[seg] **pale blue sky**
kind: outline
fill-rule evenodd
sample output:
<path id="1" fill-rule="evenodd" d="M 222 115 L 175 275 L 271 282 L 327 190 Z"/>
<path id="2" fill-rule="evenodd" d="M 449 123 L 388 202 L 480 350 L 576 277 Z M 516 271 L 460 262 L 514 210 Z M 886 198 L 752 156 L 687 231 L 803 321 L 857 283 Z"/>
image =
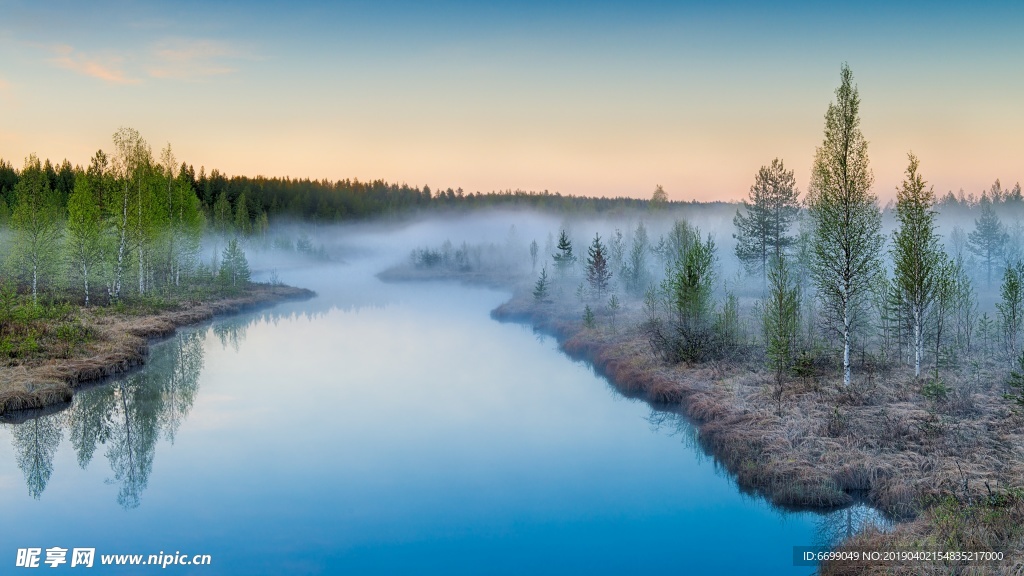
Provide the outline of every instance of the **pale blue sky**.
<path id="1" fill-rule="evenodd" d="M 911 149 L 921 158 L 922 171 L 940 192 L 962 188 L 977 193 L 998 177 L 1006 184 L 1022 179 L 1024 163 L 1024 44 L 1018 37 L 1024 18 L 1019 4 L 874 3 L 839 12 L 833 4 L 736 2 L 708 7 L 691 3 L 537 2 L 475 4 L 467 2 L 236 3 L 56 2 L 0 1 L 0 156 L 17 164 L 30 153 L 84 164 L 97 148 L 110 148 L 110 136 L 121 124 L 137 128 L 156 150 L 171 142 L 179 159 L 232 174 L 373 179 L 480 190 L 519 188 L 578 194 L 647 196 L 660 182 L 674 199 L 736 199 L 746 194 L 757 168 L 778 155 L 793 169 L 803 190 L 842 62 L 849 62 L 861 92 L 863 125 L 880 197 L 892 197 Z"/>

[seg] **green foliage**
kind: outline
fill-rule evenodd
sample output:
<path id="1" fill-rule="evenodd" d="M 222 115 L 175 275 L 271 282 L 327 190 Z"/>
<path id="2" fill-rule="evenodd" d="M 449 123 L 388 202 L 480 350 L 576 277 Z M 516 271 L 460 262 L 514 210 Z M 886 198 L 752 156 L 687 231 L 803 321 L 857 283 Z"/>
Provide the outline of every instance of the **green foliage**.
<path id="1" fill-rule="evenodd" d="M 715 246 L 710 234 L 704 242 L 700 241 L 699 230 L 685 226 L 689 237 L 683 244 L 683 252 L 670 261 L 659 293 L 651 290 L 645 300 L 645 306 L 648 316 L 644 328 L 653 349 L 669 362 L 701 362 L 714 357 L 720 357 L 729 351 L 731 342 L 726 341 L 728 335 L 720 332 L 722 327 L 735 321 L 735 314 L 726 309 L 717 326 L 712 324 Z M 662 310 L 667 312 L 667 318 L 661 315 Z"/>
<path id="2" fill-rule="evenodd" d="M 706 323 L 711 311 L 713 302 L 712 295 L 714 279 L 715 244 L 709 234 L 703 244 L 699 240 L 699 230 L 692 229 L 691 241 L 686 243 L 691 247 L 683 251 L 682 257 L 676 259 L 670 264 L 663 286 L 664 292 L 668 294 L 671 307 L 679 324 L 694 326 Z"/>
<path id="3" fill-rule="evenodd" d="M 622 275 L 627 290 L 631 293 L 637 295 L 641 294 L 647 289 L 649 282 L 649 273 L 647 269 L 647 254 L 650 248 L 650 244 L 646 228 L 641 220 L 634 232 L 630 251 L 623 266 Z"/>
<path id="4" fill-rule="evenodd" d="M 939 378 L 930 378 L 922 387 L 921 392 L 922 396 L 934 402 L 940 402 L 946 400 L 950 391 L 948 386 Z"/>
<path id="5" fill-rule="evenodd" d="M 992 269 L 1004 252 L 1009 237 L 1003 225 L 990 202 L 984 200 L 981 204 L 981 215 L 975 221 L 975 229 L 968 234 L 968 249 L 982 260 L 985 266 L 987 283 L 991 286 L 992 278 Z"/>
<path id="6" fill-rule="evenodd" d="M 248 208 L 246 194 L 243 192 L 236 201 L 235 209 L 234 224 L 235 229 L 240 233 L 246 235 L 252 233 L 252 226 Z"/>
<path id="7" fill-rule="evenodd" d="M 231 206 L 226 192 L 221 192 L 216 201 L 213 207 L 213 219 L 215 228 L 223 232 L 229 230 L 232 221 Z"/>
<path id="8" fill-rule="evenodd" d="M 915 377 L 920 375 L 925 333 L 924 326 L 936 296 L 938 276 L 943 259 L 936 230 L 935 215 L 931 208 L 934 203 L 934 191 L 930 188 L 926 189 L 924 180 L 918 172 L 919 160 L 912 154 L 908 154 L 909 162 L 905 179 L 898 191 L 896 209 L 900 228 L 894 233 L 892 253 L 895 271 L 894 285 L 897 304 L 907 310 L 911 326 L 911 336 L 915 354 Z"/>
<path id="9" fill-rule="evenodd" d="M 1019 347 L 1020 334 L 1024 323 L 1024 262 L 1019 261 L 1005 269 L 1003 281 L 1000 290 L 1000 301 L 996 305 L 998 311 L 1000 326 L 1002 330 L 1005 350 L 1009 358 L 1016 358 Z"/>
<path id="10" fill-rule="evenodd" d="M 809 211 L 815 232 L 812 274 L 828 323 L 843 340 L 843 383 L 848 386 L 851 381 L 850 351 L 857 323 L 879 265 L 879 255 L 883 242 L 881 234 L 881 216 L 874 196 L 870 192 L 873 178 L 868 164 L 867 143 L 860 130 L 859 99 L 849 67 L 844 65 L 841 71 L 841 85 L 836 91 L 836 102 L 829 105 L 825 118 L 825 134 L 823 144 L 817 149 L 811 176 Z"/>
<path id="11" fill-rule="evenodd" d="M 733 347 L 737 345 L 741 338 L 741 328 L 739 318 L 739 308 L 738 299 L 734 293 L 727 291 L 720 310 L 716 316 L 714 328 L 716 334 L 722 346 Z"/>
<path id="12" fill-rule="evenodd" d="M 611 318 L 612 327 L 615 328 L 615 322 L 617 315 L 621 309 L 621 303 L 617 295 L 613 293 L 610 298 L 608 304 L 608 311 Z"/>
<path id="13" fill-rule="evenodd" d="M 736 228 L 736 255 L 751 273 L 766 274 L 770 258 L 781 256 L 784 251 L 796 241 L 788 232 L 800 211 L 793 170 L 787 171 L 782 161 L 776 158 L 771 165 L 761 167 L 749 192 L 749 201 L 744 200 L 743 204 L 746 214 L 737 211 L 733 221 Z"/>
<path id="14" fill-rule="evenodd" d="M 596 321 L 594 313 L 590 306 L 586 304 L 584 311 L 583 319 L 583 323 L 584 327 L 588 329 L 592 329 L 596 327 Z"/>
<path id="15" fill-rule="evenodd" d="M 540 303 L 545 303 L 550 301 L 550 288 L 549 286 L 550 282 L 546 270 L 546 266 L 544 266 L 536 282 L 533 292 L 535 302 Z"/>
<path id="16" fill-rule="evenodd" d="M 99 200 L 95 195 L 91 181 L 85 177 L 76 179 L 74 190 L 69 198 L 67 207 L 68 217 L 66 242 L 70 270 L 73 276 L 78 276 L 82 283 L 85 306 L 90 304 L 90 278 L 98 276 L 96 268 L 101 261 L 107 247 Z"/>
<path id="17" fill-rule="evenodd" d="M 224 251 L 222 257 L 222 262 L 219 273 L 219 280 L 222 285 L 234 289 L 244 287 L 249 283 L 251 276 L 247 260 L 244 252 L 240 246 L 237 239 L 231 239 Z"/>
<path id="18" fill-rule="evenodd" d="M 595 233 L 595 238 L 588 250 L 586 273 L 588 283 L 599 299 L 603 299 L 603 294 L 607 290 L 612 274 L 608 264 L 606 253 L 606 249 L 602 243 L 599 235 Z"/>
<path id="19" fill-rule="evenodd" d="M 793 369 L 797 350 L 800 327 L 799 289 L 791 276 L 786 257 L 773 257 L 768 270 L 768 294 L 761 307 L 762 317 L 762 327 L 768 367 L 774 373 L 777 386 L 781 386 L 785 374 Z"/>
<path id="20" fill-rule="evenodd" d="M 33 301 L 37 303 L 40 285 L 50 283 L 55 275 L 61 228 L 62 207 L 59 199 L 50 186 L 38 159 L 33 155 L 26 159 L 25 166 L 14 189 L 17 201 L 11 219 L 11 225 L 14 236 L 12 257 L 23 278 L 30 283 Z"/>
<path id="21" fill-rule="evenodd" d="M 554 262 L 560 276 L 564 277 L 574 264 L 576 259 L 573 253 L 572 244 L 565 229 L 561 229 L 559 237 L 557 247 L 558 252 L 553 255 Z"/>
<path id="22" fill-rule="evenodd" d="M 1024 351 L 1016 359 L 1016 366 L 1008 375 L 1005 383 L 1009 392 L 1003 396 L 1010 401 L 1019 409 L 1024 409 Z"/>

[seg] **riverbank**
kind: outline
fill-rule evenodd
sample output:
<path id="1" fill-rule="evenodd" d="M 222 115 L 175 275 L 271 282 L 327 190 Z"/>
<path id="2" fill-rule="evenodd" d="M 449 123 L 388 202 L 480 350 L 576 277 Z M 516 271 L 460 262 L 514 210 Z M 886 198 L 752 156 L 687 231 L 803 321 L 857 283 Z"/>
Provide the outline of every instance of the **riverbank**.
<path id="1" fill-rule="evenodd" d="M 60 351 L 50 351 L 42 357 L 32 357 L 0 367 L 0 416 L 19 410 L 43 408 L 69 402 L 78 386 L 122 373 L 145 363 L 150 340 L 170 336 L 180 327 L 199 323 L 217 316 L 237 313 L 274 304 L 282 301 L 309 298 L 315 295 L 311 290 L 279 285 L 253 284 L 241 294 L 179 303 L 162 310 L 124 309 L 120 311 L 108 307 L 76 308 L 72 311 L 73 322 L 62 322 L 63 326 L 73 326 L 75 332 L 88 336 Z"/>
<path id="2" fill-rule="evenodd" d="M 976 367 L 971 374 L 942 373 L 951 384 L 949 394 L 938 399 L 902 370 L 877 366 L 863 373 L 848 390 L 839 385 L 839 371 L 822 370 L 805 378 L 790 378 L 779 393 L 760 363 L 737 361 L 695 365 L 667 365 L 653 354 L 647 337 L 639 327 L 643 318 L 639 302 L 628 302 L 613 317 L 604 305 L 590 303 L 596 315 L 593 327 L 584 326 L 581 302 L 566 300 L 538 305 L 528 290 L 522 289 L 491 313 L 498 320 L 523 322 L 555 336 L 569 356 L 588 361 L 626 395 L 644 398 L 656 406 L 685 415 L 695 426 L 700 444 L 736 481 L 741 490 L 762 495 L 775 505 L 789 509 L 833 509 L 862 500 L 900 522 L 890 529 L 846 534 L 844 549 L 1002 550 L 1007 560 L 978 570 L 967 563 L 925 563 L 823 564 L 822 574 L 1020 573 L 1024 566 L 1024 418 L 1003 399 L 997 366 Z"/>

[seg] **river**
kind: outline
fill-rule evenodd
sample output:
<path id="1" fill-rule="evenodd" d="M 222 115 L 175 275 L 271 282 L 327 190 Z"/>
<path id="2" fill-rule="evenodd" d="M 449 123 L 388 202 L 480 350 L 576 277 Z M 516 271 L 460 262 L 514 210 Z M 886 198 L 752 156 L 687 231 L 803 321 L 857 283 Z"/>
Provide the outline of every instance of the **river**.
<path id="1" fill-rule="evenodd" d="M 695 446 L 687 423 L 620 395 L 588 366 L 562 355 L 555 341 L 522 325 L 497 323 L 488 315 L 508 294 L 444 282 L 385 284 L 373 277 L 381 262 L 355 259 L 351 263 L 285 271 L 282 280 L 317 290 L 320 296 L 187 329 L 153 346 L 146 368 L 79 393 L 68 409 L 0 425 L 0 486 L 4 495 L 0 566 L 13 572 L 17 549 L 95 548 L 97 566 L 102 554 L 209 554 L 211 566 L 169 566 L 173 574 L 530 574 L 719 573 L 810 574 L 815 568 L 793 566 L 793 547 L 820 544 L 851 514 L 786 513 L 744 493 Z M 96 567 L 90 573 L 159 574 L 160 568 Z M 80 570 L 64 564 L 54 572 Z"/>

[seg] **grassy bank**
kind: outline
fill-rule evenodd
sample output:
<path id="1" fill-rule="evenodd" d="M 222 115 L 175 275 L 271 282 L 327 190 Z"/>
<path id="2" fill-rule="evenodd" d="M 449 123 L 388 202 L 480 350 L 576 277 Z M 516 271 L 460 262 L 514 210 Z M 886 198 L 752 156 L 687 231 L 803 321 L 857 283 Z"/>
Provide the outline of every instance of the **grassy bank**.
<path id="1" fill-rule="evenodd" d="M 199 300 L 165 301 L 143 301 L 115 306 L 85 308 L 63 304 L 37 306 L 9 307 L 2 328 L 3 343 L 0 358 L 0 416 L 18 410 L 41 408 L 70 401 L 77 386 L 123 372 L 146 362 L 149 340 L 170 335 L 179 327 L 198 323 L 218 315 L 235 313 L 285 300 L 307 298 L 314 294 L 309 290 L 279 285 L 252 284 L 236 294 L 210 297 Z"/>
<path id="2" fill-rule="evenodd" d="M 1021 487 L 1024 483 L 1024 420 L 1003 397 L 997 367 L 975 367 L 971 373 L 941 375 L 951 386 L 948 394 L 939 398 L 929 390 L 927 380 L 916 380 L 904 373 L 878 367 L 864 372 L 849 389 L 842 388 L 840 371 L 822 366 L 799 378 L 789 378 L 779 392 L 772 377 L 756 359 L 669 365 L 655 356 L 641 325 L 640 303 L 630 302 L 614 315 L 602 304 L 591 302 L 597 320 L 587 328 L 580 312 L 584 304 L 561 295 L 555 303 L 538 304 L 525 289 L 491 313 L 497 320 L 525 322 L 557 337 L 568 355 L 589 361 L 621 391 L 686 415 L 697 429 L 699 442 L 736 480 L 741 490 L 756 493 L 786 509 L 831 509 L 862 500 L 900 521 L 892 531 L 869 530 L 846 541 L 842 546 L 881 550 L 927 547 L 942 550 L 1002 550 L 1010 561 L 974 567 L 964 563 L 905 564 L 879 563 L 875 565 L 835 564 L 821 567 L 825 574 L 896 573 L 1020 573 L 1024 568 L 1024 512 Z"/>

